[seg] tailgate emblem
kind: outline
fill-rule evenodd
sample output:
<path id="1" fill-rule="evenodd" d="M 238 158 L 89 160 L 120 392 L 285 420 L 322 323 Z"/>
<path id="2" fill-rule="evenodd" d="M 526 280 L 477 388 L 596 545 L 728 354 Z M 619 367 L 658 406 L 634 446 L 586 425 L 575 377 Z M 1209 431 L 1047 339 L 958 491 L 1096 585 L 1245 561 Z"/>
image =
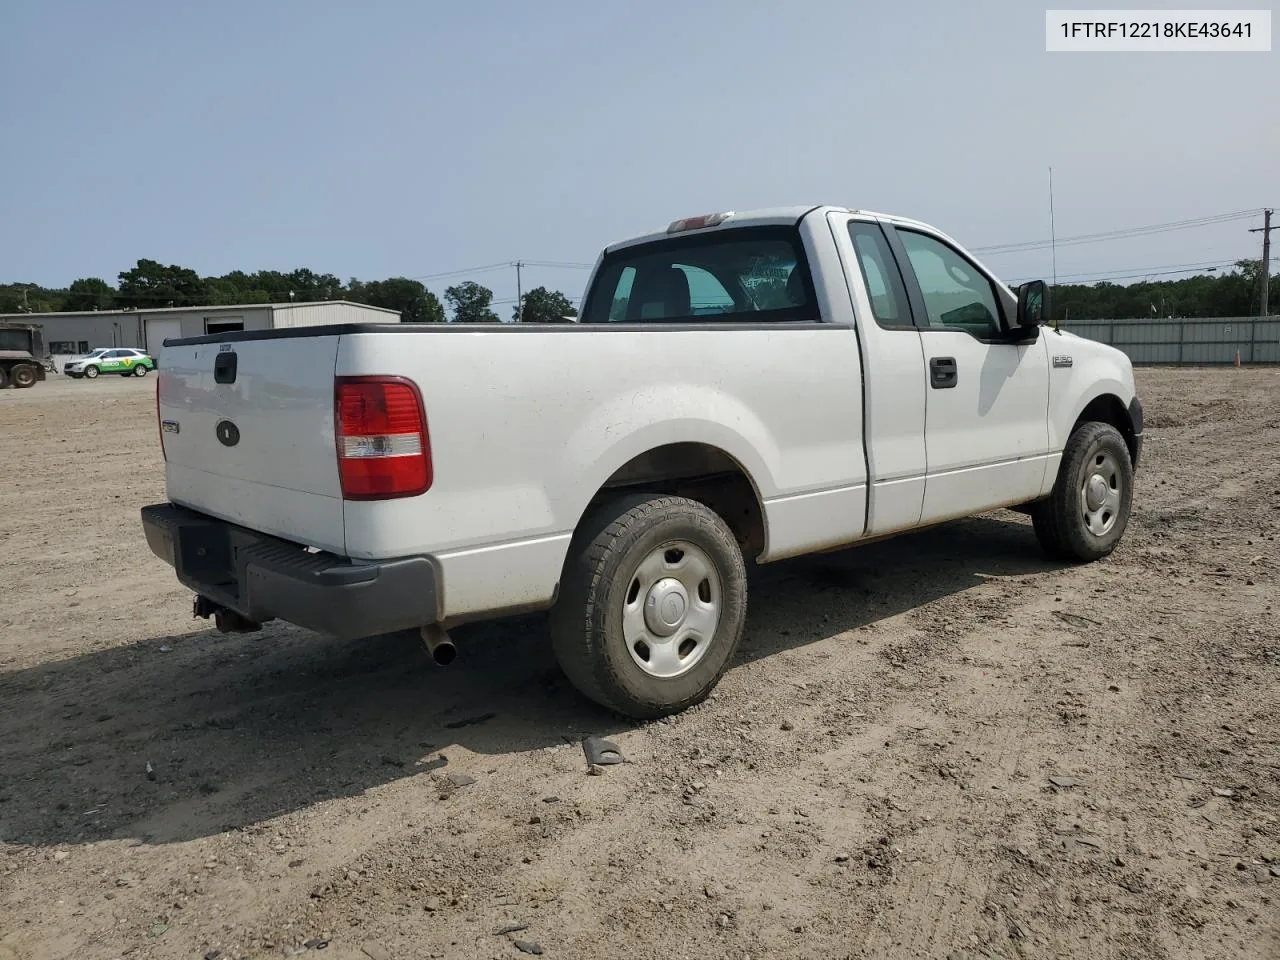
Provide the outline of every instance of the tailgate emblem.
<path id="1" fill-rule="evenodd" d="M 171 420 L 164 420 L 162 423 L 162 432 L 176 434 L 180 432 L 180 425 L 177 421 Z"/>
<path id="2" fill-rule="evenodd" d="M 235 446 L 239 441 L 240 437 L 240 433 L 235 424 L 228 420 L 220 420 L 216 425 L 215 431 L 219 442 L 228 447 Z"/>

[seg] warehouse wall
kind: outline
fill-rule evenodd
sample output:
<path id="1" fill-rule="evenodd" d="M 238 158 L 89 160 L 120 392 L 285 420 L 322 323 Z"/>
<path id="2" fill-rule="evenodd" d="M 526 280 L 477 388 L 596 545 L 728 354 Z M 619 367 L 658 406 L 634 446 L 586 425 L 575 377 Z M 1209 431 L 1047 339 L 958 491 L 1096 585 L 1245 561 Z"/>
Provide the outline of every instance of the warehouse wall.
<path id="1" fill-rule="evenodd" d="M 399 323 L 398 313 L 364 305 L 342 302 L 272 305 L 252 305 L 231 310 L 203 307 L 178 308 L 160 311 L 87 313 L 67 315 L 22 314 L 4 318 L 37 324 L 42 328 L 44 341 L 56 358 L 77 355 L 99 347 L 131 347 L 150 351 L 153 355 L 160 356 L 162 339 L 195 337 L 232 328 L 225 325 L 240 324 L 239 329 L 250 330 L 355 323 Z"/>
<path id="2" fill-rule="evenodd" d="M 1134 364 L 1181 364 L 1186 365 L 1234 363 L 1238 352 L 1241 363 L 1280 363 L 1280 316 L 1266 317 L 1171 319 L 1080 320 L 1061 324 L 1061 328 L 1083 337 L 1114 346 L 1126 353 Z"/>
<path id="3" fill-rule="evenodd" d="M 131 347 L 145 349 L 139 314 L 104 313 L 100 315 L 58 316 L 43 317 L 38 314 L 27 315 L 22 321 L 41 326 L 46 347 L 52 354 L 79 354 L 81 345 L 87 344 L 87 350 L 102 347 Z M 55 349 L 60 344 L 72 344 L 71 350 Z"/>
<path id="4" fill-rule="evenodd" d="M 271 329 L 271 309 L 268 305 L 248 307 L 233 311 L 201 309 L 197 307 L 157 313 L 145 313 L 147 322 L 179 321 L 182 338 L 203 336 L 210 332 L 209 325 L 240 323 L 244 330 Z"/>
<path id="5" fill-rule="evenodd" d="M 340 302 L 325 302 L 323 303 L 301 304 L 275 307 L 274 326 L 280 328 L 351 323 L 399 323 L 399 313 L 359 304 Z"/>

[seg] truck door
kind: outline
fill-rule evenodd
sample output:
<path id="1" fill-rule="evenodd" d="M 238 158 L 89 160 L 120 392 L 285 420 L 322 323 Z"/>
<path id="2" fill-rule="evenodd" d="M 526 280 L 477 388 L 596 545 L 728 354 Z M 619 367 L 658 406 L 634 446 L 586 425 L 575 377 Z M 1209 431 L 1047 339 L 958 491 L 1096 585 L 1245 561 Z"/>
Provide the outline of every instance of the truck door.
<path id="1" fill-rule="evenodd" d="M 925 367 L 920 333 L 913 320 L 905 283 L 884 230 L 876 220 L 832 213 L 830 222 L 854 303 L 864 367 L 865 399 L 864 424 L 869 476 L 867 535 L 886 534 L 918 525 L 924 500 L 926 467 L 925 430 L 926 402 Z"/>
<path id="2" fill-rule="evenodd" d="M 927 470 L 921 522 L 940 521 L 1034 498 L 1040 492 L 1049 453 L 1047 413 L 1048 399 L 1047 347 L 1042 336 L 1030 343 L 1012 343 L 1007 334 L 1014 321 L 990 277 L 969 258 L 938 236 L 904 226 L 885 226 L 896 248 L 920 328 L 927 386 L 924 430 Z"/>

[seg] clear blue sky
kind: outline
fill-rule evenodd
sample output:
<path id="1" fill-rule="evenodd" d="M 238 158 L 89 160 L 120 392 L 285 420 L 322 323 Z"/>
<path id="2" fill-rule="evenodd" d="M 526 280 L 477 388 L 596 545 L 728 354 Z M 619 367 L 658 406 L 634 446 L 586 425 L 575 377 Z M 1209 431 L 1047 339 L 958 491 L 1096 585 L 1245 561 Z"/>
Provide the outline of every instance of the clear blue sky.
<path id="1" fill-rule="evenodd" d="M 328 0 L 195 3 L 5 0 L 0 59 L 0 280 L 62 285 L 79 276 L 114 277 L 143 256 L 207 273 L 302 266 L 347 277 L 417 276 L 513 258 L 591 262 L 602 244 L 694 213 L 780 204 L 834 202 L 915 216 L 934 223 L 972 247 L 1047 237 L 1047 166 L 1053 165 L 1059 237 L 1280 204 L 1280 50 L 1259 54 L 1046 54 L 1043 4 L 805 0 L 765 5 L 721 0 L 598 2 L 332 2 Z M 1257 221 L 1058 250 L 1059 276 L 1258 256 Z M 1006 280 L 1049 274 L 1047 251 L 988 257 Z M 530 269 L 527 281 L 579 295 L 586 271 Z M 475 276 L 504 297 L 515 293 L 510 270 Z"/>

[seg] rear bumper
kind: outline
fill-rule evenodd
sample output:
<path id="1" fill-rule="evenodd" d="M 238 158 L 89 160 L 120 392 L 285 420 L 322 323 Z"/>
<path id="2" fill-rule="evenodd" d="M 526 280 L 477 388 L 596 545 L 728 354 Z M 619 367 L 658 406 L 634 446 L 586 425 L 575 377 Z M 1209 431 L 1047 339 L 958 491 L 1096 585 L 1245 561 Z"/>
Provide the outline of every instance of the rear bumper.
<path id="1" fill-rule="evenodd" d="M 280 619 L 314 631 L 350 639 L 420 626 L 439 620 L 436 568 L 426 556 L 365 564 L 327 553 L 310 553 L 295 544 L 246 529 L 166 502 L 141 508 L 141 520 L 151 552 L 173 567 L 181 584 L 256 623 Z"/>

